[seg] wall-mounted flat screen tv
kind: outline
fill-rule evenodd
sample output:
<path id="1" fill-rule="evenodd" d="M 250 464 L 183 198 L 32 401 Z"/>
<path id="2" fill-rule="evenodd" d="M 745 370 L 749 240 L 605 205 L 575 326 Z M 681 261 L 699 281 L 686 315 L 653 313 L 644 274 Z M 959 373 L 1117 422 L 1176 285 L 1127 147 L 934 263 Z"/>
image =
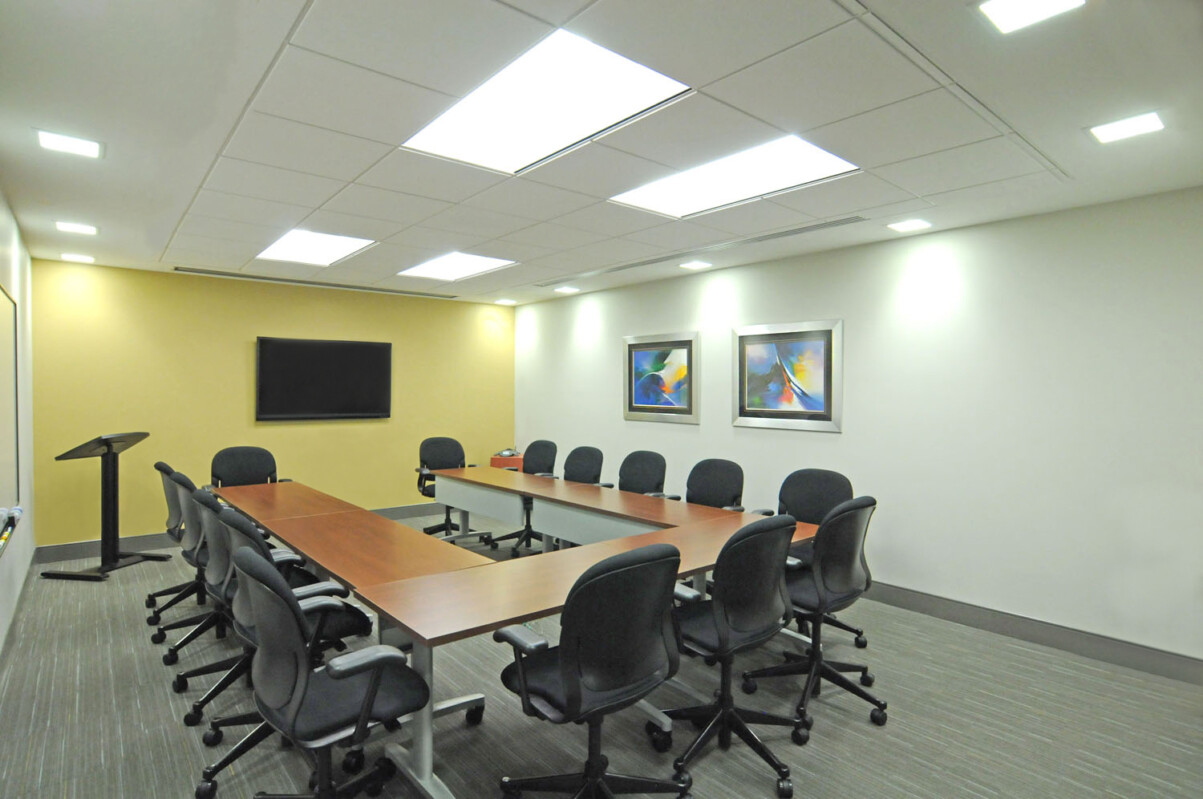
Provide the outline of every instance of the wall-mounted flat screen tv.
<path id="1" fill-rule="evenodd" d="M 391 343 L 317 340 L 258 337 L 257 344 L 256 418 L 260 421 L 359 418 L 389 418 L 391 411 Z"/>

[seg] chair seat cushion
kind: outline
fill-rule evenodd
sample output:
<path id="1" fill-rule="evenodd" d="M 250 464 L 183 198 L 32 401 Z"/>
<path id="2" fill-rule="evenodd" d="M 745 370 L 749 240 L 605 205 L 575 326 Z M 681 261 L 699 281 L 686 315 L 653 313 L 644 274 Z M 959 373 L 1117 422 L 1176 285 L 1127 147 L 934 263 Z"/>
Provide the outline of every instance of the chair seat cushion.
<path id="1" fill-rule="evenodd" d="M 689 603 L 674 609 L 674 615 L 679 625 L 681 636 L 687 644 L 707 654 L 724 655 L 740 651 L 757 645 L 767 640 L 777 633 L 784 625 L 784 621 L 780 624 L 764 629 L 748 631 L 731 630 L 731 637 L 726 650 L 721 651 L 713 615 L 713 602 L 708 600 L 703 602 Z"/>
<path id="2" fill-rule="evenodd" d="M 429 482 L 420 489 L 420 492 L 423 496 L 433 498 L 435 497 L 435 490 L 434 481 Z"/>
<path id="3" fill-rule="evenodd" d="M 829 613 L 838 611 L 849 606 L 860 596 L 860 592 L 855 592 L 844 594 L 828 595 L 825 605 L 820 601 L 813 571 L 809 569 L 798 570 L 787 574 L 787 582 L 791 603 L 797 608 L 810 613 Z"/>
<path id="4" fill-rule="evenodd" d="M 665 675 L 660 673 L 653 674 L 638 683 L 607 691 L 592 691 L 582 685 L 581 709 L 579 715 L 569 717 L 560 663 L 559 646 L 524 657 L 524 665 L 528 692 L 534 707 L 543 717 L 554 723 L 577 722 L 595 714 L 612 712 L 637 702 L 663 682 Z M 504 686 L 516 694 L 521 694 L 517 663 L 510 663 L 502 672 L 501 679 Z"/>
<path id="5" fill-rule="evenodd" d="M 194 567 L 200 568 L 206 566 L 208 562 L 208 550 L 206 545 L 202 544 L 198 551 L 182 550 L 181 555 L 188 564 Z"/>
<path id="6" fill-rule="evenodd" d="M 340 640 L 354 636 L 366 636 L 372 632 L 372 622 L 366 614 L 352 605 L 345 605 L 341 611 L 326 616 L 321 633 L 322 640 Z M 254 625 L 242 625 L 236 618 L 233 626 L 236 634 L 251 647 L 258 647 L 258 638 Z M 306 614 L 311 624 L 317 622 L 317 614 Z"/>
<path id="7" fill-rule="evenodd" d="M 789 553 L 791 557 L 795 558 L 801 562 L 803 566 L 809 567 L 813 564 L 814 554 L 814 543 L 812 538 L 791 546 Z"/>

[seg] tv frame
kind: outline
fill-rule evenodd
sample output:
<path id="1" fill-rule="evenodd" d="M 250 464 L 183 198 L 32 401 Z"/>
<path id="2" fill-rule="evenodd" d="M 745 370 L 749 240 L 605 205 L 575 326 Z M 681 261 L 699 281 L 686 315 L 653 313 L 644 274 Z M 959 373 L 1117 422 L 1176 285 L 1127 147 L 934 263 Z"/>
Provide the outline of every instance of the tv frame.
<path id="1" fill-rule="evenodd" d="M 255 420 L 268 422 L 277 421 L 300 421 L 391 418 L 392 402 L 392 342 L 296 338 L 273 336 L 257 336 L 255 344 Z M 261 341 L 274 341 L 299 342 L 329 344 L 374 345 L 386 347 L 389 355 L 388 360 L 387 409 L 382 413 L 280 414 L 263 415 L 260 399 L 261 373 Z"/>

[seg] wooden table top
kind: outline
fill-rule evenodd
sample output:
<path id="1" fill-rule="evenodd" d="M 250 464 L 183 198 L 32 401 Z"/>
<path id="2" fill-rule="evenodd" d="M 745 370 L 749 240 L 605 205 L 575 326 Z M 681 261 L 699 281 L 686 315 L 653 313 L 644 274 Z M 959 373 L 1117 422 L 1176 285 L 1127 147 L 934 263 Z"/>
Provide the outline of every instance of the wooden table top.
<path id="1" fill-rule="evenodd" d="M 215 493 L 261 524 L 266 525 L 271 521 L 278 519 L 362 510 L 360 507 L 296 482 L 281 482 L 216 488 Z"/>

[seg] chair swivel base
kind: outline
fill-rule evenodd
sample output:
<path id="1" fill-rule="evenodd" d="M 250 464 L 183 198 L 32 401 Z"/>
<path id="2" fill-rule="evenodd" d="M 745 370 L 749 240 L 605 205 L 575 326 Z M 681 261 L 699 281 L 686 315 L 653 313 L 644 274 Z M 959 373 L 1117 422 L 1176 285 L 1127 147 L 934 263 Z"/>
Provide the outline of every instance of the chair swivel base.
<path id="1" fill-rule="evenodd" d="M 756 691 L 755 680 L 764 677 L 807 675 L 807 683 L 796 709 L 809 728 L 812 720 L 807 711 L 811 697 L 819 695 L 821 682 L 825 680 L 849 692 L 874 706 L 869 719 L 877 726 L 884 726 L 888 719 L 887 709 L 888 703 L 877 698 L 860 686 L 871 687 L 876 680 L 865 665 L 821 659 L 816 670 L 814 662 L 810 657 L 787 651 L 783 653 L 786 662 L 781 664 L 743 673 L 742 691 L 749 694 Z M 843 673 L 860 673 L 859 686 L 846 677 Z"/>
<path id="2" fill-rule="evenodd" d="M 383 790 L 383 785 L 397 773 L 397 767 L 387 758 L 379 758 L 372 768 L 338 785 L 334 785 L 332 781 L 329 755 L 328 750 L 324 756 L 319 752 L 317 759 L 318 768 L 310 780 L 312 788 L 310 792 L 299 794 L 279 794 L 259 792 L 254 795 L 258 799 L 344 799 L 355 796 L 362 792 L 371 797 L 378 796 Z M 200 795 L 201 787 L 197 787 L 197 799 L 211 799 L 213 794 Z M 216 783 L 208 782 L 214 785 L 213 791 L 216 792 Z M 201 783 L 202 787 L 208 783 Z"/>

